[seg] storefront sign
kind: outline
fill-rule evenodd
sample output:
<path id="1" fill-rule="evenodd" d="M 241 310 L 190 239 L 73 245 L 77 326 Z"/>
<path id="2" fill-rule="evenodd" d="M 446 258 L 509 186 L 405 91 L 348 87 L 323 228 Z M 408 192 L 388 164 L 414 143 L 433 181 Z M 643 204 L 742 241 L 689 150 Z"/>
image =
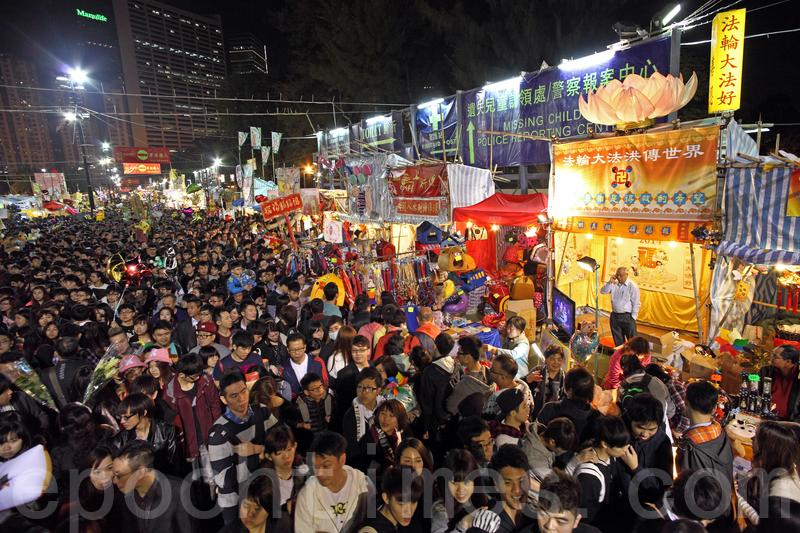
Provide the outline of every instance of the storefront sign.
<path id="1" fill-rule="evenodd" d="M 420 106 L 417 110 L 417 120 L 418 146 L 421 158 L 442 159 L 443 137 L 447 156 L 454 156 L 458 149 L 458 123 L 456 99 L 452 97 L 450 98 Z"/>
<path id="2" fill-rule="evenodd" d="M 124 174 L 161 174 L 161 168 L 160 164 L 156 163 L 124 163 L 123 166 L 124 170 Z"/>
<path id="3" fill-rule="evenodd" d="M 148 148 L 126 147 L 116 147 L 114 150 L 115 159 L 117 163 L 161 163 L 166 164 L 170 163 L 170 154 L 169 149 L 163 148 Z"/>
<path id="4" fill-rule="evenodd" d="M 709 113 L 720 112 L 726 110 L 736 110 L 740 108 L 742 77 L 745 16 L 746 10 L 740 9 L 720 13 L 715 16 L 712 23 L 711 52 L 711 58 L 709 84 Z"/>
<path id="5" fill-rule="evenodd" d="M 79 16 L 90 19 L 102 22 L 107 22 L 108 20 L 106 16 L 98 14 L 93 14 L 82 10 L 76 7 L 77 15 Z"/>
<path id="6" fill-rule="evenodd" d="M 698 242 L 691 234 L 692 230 L 700 226 L 710 226 L 710 222 L 687 222 L 652 220 L 603 219 L 583 217 L 556 218 L 553 226 L 555 230 L 581 234 L 590 234 L 594 236 L 607 237 L 637 238 L 655 241 Z"/>
<path id="7" fill-rule="evenodd" d="M 140 183 L 140 179 L 138 177 L 136 178 L 121 178 L 120 181 L 120 185 L 123 187 L 134 187 L 132 188 L 138 187 Z"/>
<path id="8" fill-rule="evenodd" d="M 391 170 L 387 179 L 390 192 L 393 197 L 422 198 L 441 196 L 448 190 L 446 165 L 441 165 L 433 165 L 410 167 L 400 170 Z"/>
<path id="9" fill-rule="evenodd" d="M 394 199 L 394 205 L 398 214 L 401 215 L 410 215 L 438 217 L 441 205 L 441 200 L 439 199 L 432 200 L 402 199 Z"/>
<path id="10" fill-rule="evenodd" d="M 555 145 L 555 177 L 554 194 L 551 203 L 553 217 L 572 216 L 658 219 L 708 220 L 713 217 L 716 195 L 716 158 L 718 127 L 708 127 L 649 134 L 624 136 Z"/>
<path id="11" fill-rule="evenodd" d="M 362 121 L 360 135 L 362 142 L 367 145 L 379 147 L 388 151 L 395 151 L 403 148 L 402 112 L 393 112 L 388 115 L 370 118 Z"/>
<path id="12" fill-rule="evenodd" d="M 273 218 L 293 211 L 302 209 L 303 206 L 300 194 L 294 194 L 287 197 L 264 202 L 260 204 L 262 215 L 268 220 Z"/>
<path id="13" fill-rule="evenodd" d="M 463 117 L 459 117 L 460 125 L 460 153 L 468 165 L 486 168 L 496 165 L 512 166 L 550 163 L 549 143 L 514 136 L 482 134 L 478 131 L 493 131 L 549 138 L 553 135 L 561 138 L 586 135 L 588 123 L 581 115 L 578 104 L 579 97 L 607 84 L 614 79 L 622 81 L 632 73 L 647 78 L 657 71 L 667 75 L 670 68 L 670 39 L 666 38 L 625 50 L 602 52 L 568 64 L 529 74 L 524 77 L 495 84 L 463 93 L 462 102 Z M 593 125 L 596 133 L 611 131 L 613 126 Z"/>

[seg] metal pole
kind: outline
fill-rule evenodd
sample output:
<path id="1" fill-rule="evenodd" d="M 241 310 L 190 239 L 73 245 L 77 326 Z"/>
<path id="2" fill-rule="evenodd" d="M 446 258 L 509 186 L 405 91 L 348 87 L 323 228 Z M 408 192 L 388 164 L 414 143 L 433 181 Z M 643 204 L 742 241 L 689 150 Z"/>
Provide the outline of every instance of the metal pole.
<path id="1" fill-rule="evenodd" d="M 84 169 L 87 182 L 87 187 L 89 199 L 90 213 L 94 218 L 95 206 L 93 188 L 86 151 L 85 140 L 83 129 L 82 121 L 79 121 L 78 126 L 80 130 L 81 140 L 81 151 L 83 158 Z"/>
<path id="2" fill-rule="evenodd" d="M 595 324 L 599 332 L 599 276 L 598 272 L 599 268 L 595 268 L 595 280 L 596 284 L 595 291 Z M 597 351 L 595 351 L 595 373 L 594 371 L 595 382 L 597 382 L 598 376 L 598 369 L 599 355 Z"/>
<path id="3" fill-rule="evenodd" d="M 695 254 L 693 245 L 690 241 L 689 246 L 690 252 L 693 288 L 696 310 L 696 314 L 698 326 L 698 337 L 700 341 L 700 345 L 704 343 L 704 338 L 701 320 L 701 314 L 699 300 L 696 272 L 695 263 Z"/>
<path id="4" fill-rule="evenodd" d="M 527 195 L 528 193 L 527 165 L 519 165 L 519 179 L 520 191 L 522 195 Z"/>

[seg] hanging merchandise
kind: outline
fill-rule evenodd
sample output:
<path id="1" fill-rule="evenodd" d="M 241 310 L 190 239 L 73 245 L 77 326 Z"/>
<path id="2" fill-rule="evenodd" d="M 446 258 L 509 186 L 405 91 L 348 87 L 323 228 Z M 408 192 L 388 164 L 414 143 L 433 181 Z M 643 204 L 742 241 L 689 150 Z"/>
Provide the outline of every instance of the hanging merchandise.
<path id="1" fill-rule="evenodd" d="M 450 247 L 444 249 L 439 256 L 438 261 L 438 265 L 440 270 L 448 272 L 454 272 L 466 270 L 471 270 L 475 269 L 475 261 L 469 256 L 459 247 Z"/>
<path id="2" fill-rule="evenodd" d="M 466 241 L 480 241 L 487 240 L 488 236 L 487 231 L 485 227 L 473 226 L 466 229 Z"/>
<path id="3" fill-rule="evenodd" d="M 502 258 L 506 263 L 519 264 L 520 262 L 519 253 L 521 249 L 515 245 L 511 245 L 506 248 L 503 254 Z"/>
<path id="4" fill-rule="evenodd" d="M 425 221 L 416 228 L 416 235 L 417 241 L 424 245 L 437 244 L 441 243 L 442 239 L 442 231 L 428 221 Z"/>
<path id="5" fill-rule="evenodd" d="M 538 238 L 535 234 L 530 238 L 526 233 L 522 233 L 517 240 L 517 244 L 521 247 L 526 248 L 530 248 L 535 247 L 538 243 Z"/>
<path id="6" fill-rule="evenodd" d="M 342 243 L 342 222 L 337 221 L 329 219 L 325 219 L 323 226 L 323 233 L 325 241 L 331 243 Z"/>
<path id="7" fill-rule="evenodd" d="M 518 230 L 510 230 L 505 233 L 504 242 L 508 244 L 517 244 L 519 236 L 522 233 Z"/>
<path id="8" fill-rule="evenodd" d="M 385 261 L 396 254 L 395 246 L 391 243 L 383 239 L 381 239 L 376 242 L 375 246 L 377 258 L 381 261 Z"/>

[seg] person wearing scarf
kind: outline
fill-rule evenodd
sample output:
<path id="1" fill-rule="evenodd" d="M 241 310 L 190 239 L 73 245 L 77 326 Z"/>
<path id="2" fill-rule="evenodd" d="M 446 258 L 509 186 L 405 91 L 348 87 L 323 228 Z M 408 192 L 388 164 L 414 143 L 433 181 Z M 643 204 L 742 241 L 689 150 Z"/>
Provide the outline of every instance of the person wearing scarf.
<path id="1" fill-rule="evenodd" d="M 375 410 L 370 427 L 359 441 L 359 447 L 361 451 L 360 466 L 363 471 L 374 469 L 379 476 L 388 468 L 394 465 L 396 452 L 408 423 L 407 415 L 404 405 L 399 400 L 389 399 L 380 404 Z"/>
<path id="2" fill-rule="evenodd" d="M 490 432 L 494 439 L 495 451 L 505 444 L 519 444 L 521 438 L 525 437 L 530 408 L 523 393 L 516 388 L 512 388 L 505 391 L 498 396 L 497 401 L 501 411 L 497 419 L 489 422 Z"/>

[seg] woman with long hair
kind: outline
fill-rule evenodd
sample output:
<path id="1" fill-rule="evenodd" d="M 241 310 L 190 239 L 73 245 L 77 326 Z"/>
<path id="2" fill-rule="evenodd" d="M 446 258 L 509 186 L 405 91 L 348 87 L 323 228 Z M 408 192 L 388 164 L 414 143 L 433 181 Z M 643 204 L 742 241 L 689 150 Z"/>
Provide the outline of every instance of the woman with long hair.
<path id="1" fill-rule="evenodd" d="M 446 478 L 439 478 L 440 490 L 444 497 L 434 502 L 432 511 L 431 528 L 432 533 L 441 533 L 452 532 L 456 530 L 460 521 L 470 514 L 469 509 L 477 510 L 488 505 L 488 499 L 484 493 L 475 491 L 476 482 L 481 477 L 474 475 L 479 469 L 479 465 L 471 453 L 466 450 L 457 448 L 448 453 L 444 461 L 441 471 L 446 473 Z"/>
<path id="2" fill-rule="evenodd" d="M 403 434 L 407 426 L 407 416 L 405 407 L 399 400 L 389 399 L 378 405 L 374 411 L 371 425 L 359 441 L 359 447 L 361 454 L 358 458 L 362 472 L 377 465 L 378 476 L 395 463 L 397 449 L 403 438 Z"/>
<path id="3" fill-rule="evenodd" d="M 69 519 L 73 515 L 75 506 L 79 505 L 84 512 L 97 513 L 106 501 L 113 502 L 114 494 L 112 465 L 115 448 L 107 444 L 100 444 L 89 452 L 81 462 L 80 471 L 83 475 L 88 472 L 88 476 L 82 478 L 78 487 L 78 500 L 69 502 L 60 510 L 60 517 L 62 521 Z M 108 512 L 98 519 L 101 526 L 101 531 L 109 529 L 120 520 L 117 512 L 112 505 Z"/>
<path id="4" fill-rule="evenodd" d="M 33 436 L 30 430 L 24 422 L 20 414 L 15 412 L 5 413 L 0 417 L 0 464 L 16 457 L 31 448 L 34 444 Z"/>
<path id="5" fill-rule="evenodd" d="M 130 340 L 133 342 L 138 342 L 142 344 L 152 343 L 153 339 L 152 335 L 153 329 L 153 323 L 150 317 L 144 314 L 140 314 L 135 317 L 133 323 L 133 329 L 134 335 Z"/>
<path id="6" fill-rule="evenodd" d="M 775 421 L 764 421 L 759 426 L 753 441 L 752 471 L 747 486 L 747 500 L 742 502 L 743 509 L 749 519 L 756 525 L 759 521 L 758 509 L 762 508 L 760 503 L 771 497 L 782 497 L 800 502 L 800 477 L 797 470 L 800 459 L 800 444 L 795 433 L 789 424 Z"/>
<path id="7" fill-rule="evenodd" d="M 344 326 L 339 331 L 336 340 L 333 345 L 333 349 L 331 355 L 327 358 L 326 367 L 329 377 L 335 380 L 339 372 L 345 367 L 352 362 L 352 341 L 357 335 L 356 330 L 349 326 Z"/>
<path id="8" fill-rule="evenodd" d="M 35 319 L 36 322 L 42 331 L 43 334 L 44 329 L 47 324 L 55 322 L 57 318 L 50 308 L 40 309 L 40 310 L 36 312 Z"/>
<path id="9" fill-rule="evenodd" d="M 31 300 L 28 305 L 32 312 L 37 313 L 41 309 L 43 305 L 50 301 L 49 291 L 46 287 L 41 285 L 36 285 L 33 289 L 31 293 Z"/>
<path id="10" fill-rule="evenodd" d="M 98 359 L 102 358 L 110 345 L 110 341 L 106 331 L 96 322 L 89 322 L 84 324 L 81 328 L 81 335 L 79 341 L 79 346 L 88 350 Z"/>
<path id="11" fill-rule="evenodd" d="M 171 325 L 173 333 L 174 332 L 178 322 L 174 312 L 171 308 L 167 307 L 162 307 L 158 314 L 158 321 L 163 320 L 168 322 Z"/>
<path id="12" fill-rule="evenodd" d="M 61 409 L 58 419 L 62 434 L 62 444 L 54 448 L 51 455 L 54 474 L 63 482 L 67 481 L 69 471 L 77 468 L 87 450 L 92 450 L 103 440 L 111 437 L 113 433 L 97 423 L 89 407 L 81 404 L 71 403 Z M 69 486 L 60 483 L 59 486 Z"/>
<path id="13" fill-rule="evenodd" d="M 292 428 L 296 428 L 298 423 L 303 421 L 300 413 L 298 407 L 281 396 L 276 380 L 270 376 L 265 376 L 257 380 L 253 385 L 250 392 L 251 403 L 259 403 L 267 406 L 276 418 L 279 423 L 283 423 Z"/>
<path id="14" fill-rule="evenodd" d="M 274 373 L 278 374 L 283 363 L 289 359 L 288 351 L 281 338 L 281 332 L 279 326 L 274 322 L 270 321 L 265 324 L 266 328 L 266 332 L 263 340 L 261 344 L 266 346 L 262 355 L 262 359 L 266 367 Z"/>
<path id="15" fill-rule="evenodd" d="M 172 367 L 172 362 L 166 349 L 153 349 L 150 354 L 144 362 L 150 375 L 158 380 L 162 388 L 171 380 L 174 374 Z"/>
<path id="16" fill-rule="evenodd" d="M 53 346 L 45 341 L 38 329 L 31 324 L 20 327 L 16 332 L 16 342 L 25 352 L 28 359 L 36 364 L 42 369 L 48 368 L 53 366 L 53 357 L 55 353 Z"/>
<path id="17" fill-rule="evenodd" d="M 14 319 L 17 309 L 20 307 L 17 299 L 7 296 L 0 298 L 0 316 L 7 328 L 9 328 L 15 325 Z"/>
<path id="18" fill-rule="evenodd" d="M 58 324 L 55 322 L 49 322 L 43 329 L 43 334 L 46 339 L 45 343 L 46 342 L 54 346 L 55 342 L 60 338 L 60 330 Z"/>
<path id="19" fill-rule="evenodd" d="M 91 309 L 93 314 L 94 320 L 103 326 L 106 331 L 108 330 L 112 321 L 114 315 L 113 311 L 109 305 L 105 303 L 97 303 Z"/>
<path id="20" fill-rule="evenodd" d="M 284 424 L 278 424 L 270 429 L 264 441 L 264 451 L 265 459 L 262 467 L 274 469 L 281 482 L 279 502 L 284 511 L 291 509 L 287 514 L 293 515 L 294 503 L 300 490 L 304 485 L 309 472 L 302 455 L 297 453 L 298 444 L 294 434 L 290 428 Z M 291 480 L 291 488 L 283 489 Z"/>
<path id="21" fill-rule="evenodd" d="M 225 526 L 219 533 L 284 533 L 291 530 L 288 521 L 273 515 L 274 503 L 279 496 L 280 490 L 275 484 L 272 477 L 263 473 L 248 480 L 246 494 L 239 504 L 239 517 Z"/>
<path id="22" fill-rule="evenodd" d="M 14 324 L 17 329 L 26 325 L 33 324 L 34 320 L 34 316 L 32 310 L 25 308 L 21 308 L 23 309 L 18 309 L 14 315 Z"/>

